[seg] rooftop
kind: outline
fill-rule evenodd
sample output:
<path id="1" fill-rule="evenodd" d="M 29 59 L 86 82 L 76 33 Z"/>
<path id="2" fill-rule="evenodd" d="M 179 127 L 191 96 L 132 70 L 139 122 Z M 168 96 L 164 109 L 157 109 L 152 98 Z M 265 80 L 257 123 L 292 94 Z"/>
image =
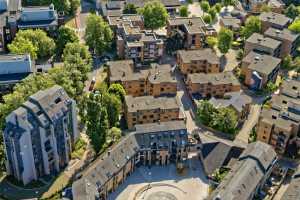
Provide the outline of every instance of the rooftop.
<path id="1" fill-rule="evenodd" d="M 240 84 L 238 80 L 234 75 L 232 72 L 224 72 L 220 73 L 211 73 L 207 74 L 203 73 L 198 73 L 188 74 L 188 81 L 189 79 L 192 83 L 199 84 L 209 84 L 209 83 L 213 85 L 229 84 L 236 85 L 240 85 Z"/>
<path id="2" fill-rule="evenodd" d="M 168 21 L 168 23 L 172 26 L 176 26 L 183 25 L 187 32 L 193 34 L 200 33 L 204 33 L 205 23 L 201 17 L 177 17 L 175 18 L 170 18 Z"/>
<path id="3" fill-rule="evenodd" d="M 160 0 L 161 3 L 166 7 L 177 7 L 181 6 L 181 4 L 179 0 Z M 148 2 L 154 1 L 152 0 L 126 0 L 127 5 L 128 4 L 130 3 L 136 5 L 138 7 L 142 7 Z"/>
<path id="4" fill-rule="evenodd" d="M 192 61 L 205 60 L 209 63 L 212 64 L 220 64 L 220 59 L 213 50 L 209 48 L 204 48 L 206 49 L 192 50 L 178 50 L 177 52 L 178 54 L 181 58 L 184 64 L 185 63 L 191 63 Z"/>
<path id="5" fill-rule="evenodd" d="M 287 189 L 284 193 L 280 200 L 293 200 L 300 199 L 300 166 L 298 166 L 298 168 L 296 172 L 295 172 L 291 181 Z"/>
<path id="6" fill-rule="evenodd" d="M 135 97 L 129 96 L 125 96 L 125 101 L 128 113 L 129 112 L 137 112 L 141 110 L 151 110 L 160 109 L 164 110 L 173 109 L 178 109 L 178 111 L 180 107 L 177 101 L 176 97 L 159 97 L 147 96 Z"/>
<path id="7" fill-rule="evenodd" d="M 285 15 L 273 12 L 263 12 L 262 14 L 261 12 L 260 19 L 263 21 L 268 21 L 268 22 L 282 26 L 284 26 L 292 22 L 292 19 L 285 16 Z"/>
<path id="8" fill-rule="evenodd" d="M 136 22 L 141 22 L 143 21 L 143 17 L 141 15 L 133 14 L 125 14 L 121 16 L 108 16 L 108 21 L 111 26 L 118 26 L 122 25 L 122 23 L 127 21 Z"/>
<path id="9" fill-rule="evenodd" d="M 235 17 L 227 16 L 225 16 L 220 19 L 226 28 L 227 27 L 232 27 L 237 29 L 241 27 L 241 20 Z"/>
<path id="10" fill-rule="evenodd" d="M 34 71 L 30 57 L 30 55 L 21 55 L 7 54 L 3 54 L 5 55 L 0 55 L 0 75 L 15 74 L 31 73 L 34 72 Z"/>
<path id="11" fill-rule="evenodd" d="M 243 58 L 243 62 L 249 64 L 248 67 L 248 68 L 263 74 L 269 75 L 275 68 L 278 68 L 281 62 L 281 59 L 268 55 L 264 54 L 260 54 L 253 51 L 251 51 L 247 56 Z"/>
<path id="12" fill-rule="evenodd" d="M 246 41 L 247 42 L 255 44 L 269 48 L 273 49 L 277 49 L 280 46 L 281 42 L 277 40 L 273 39 L 269 37 L 266 37 L 262 35 L 257 33 L 253 33 Z"/>
<path id="13" fill-rule="evenodd" d="M 264 34 L 266 36 L 274 38 L 281 40 L 287 40 L 293 42 L 297 40 L 299 38 L 300 34 L 293 32 L 288 29 L 282 29 L 284 30 L 276 29 L 271 27 L 265 31 Z"/>
<path id="14" fill-rule="evenodd" d="M 287 96 L 289 96 L 293 98 L 300 98 L 300 81 L 295 80 L 291 80 L 290 79 L 286 80 L 282 83 L 281 88 L 281 93 Z"/>

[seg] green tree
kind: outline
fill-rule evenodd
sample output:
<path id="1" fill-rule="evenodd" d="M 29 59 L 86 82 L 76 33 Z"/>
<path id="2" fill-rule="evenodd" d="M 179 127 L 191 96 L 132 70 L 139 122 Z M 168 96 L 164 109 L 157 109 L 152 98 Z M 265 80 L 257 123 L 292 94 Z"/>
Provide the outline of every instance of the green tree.
<path id="1" fill-rule="evenodd" d="M 131 3 L 129 3 L 125 5 L 123 12 L 123 14 L 137 14 L 138 10 L 138 6 L 137 8 L 134 4 Z"/>
<path id="2" fill-rule="evenodd" d="M 296 19 L 291 25 L 289 25 L 288 29 L 296 33 L 300 33 L 300 19 Z"/>
<path id="3" fill-rule="evenodd" d="M 188 17 L 188 7 L 186 6 L 181 6 L 179 10 L 179 15 L 182 17 Z"/>
<path id="4" fill-rule="evenodd" d="M 86 28 L 85 37 L 86 43 L 89 47 L 89 48 L 93 50 L 95 54 L 99 55 L 101 54 L 110 47 L 111 42 L 113 38 L 113 34 L 112 31 L 107 23 L 108 22 L 105 22 L 101 16 L 97 16 L 96 14 L 89 14 L 86 21 Z"/>
<path id="5" fill-rule="evenodd" d="M 8 44 L 8 48 L 11 53 L 16 54 L 29 54 L 34 61 L 37 57 L 37 54 L 38 48 L 32 44 L 32 42 L 27 39 L 23 38 L 17 38 L 10 44 Z"/>
<path id="6" fill-rule="evenodd" d="M 233 32 L 230 30 L 225 28 L 221 28 L 221 29 L 218 35 L 218 48 L 222 54 L 226 54 L 229 50 L 231 47 L 231 46 L 233 39 Z"/>
<path id="7" fill-rule="evenodd" d="M 212 19 L 211 15 L 207 14 L 203 17 L 204 22 L 207 24 L 211 24 L 212 23 Z"/>
<path id="8" fill-rule="evenodd" d="M 287 17 L 294 19 L 299 15 L 299 10 L 294 4 L 290 4 L 285 10 L 284 12 Z"/>
<path id="9" fill-rule="evenodd" d="M 238 117 L 236 113 L 232 108 L 226 107 L 224 108 L 222 108 L 218 109 L 218 111 L 214 113 L 213 120 L 213 127 L 223 132 L 231 134 L 235 134 L 236 132 L 236 128 L 238 121 Z"/>
<path id="10" fill-rule="evenodd" d="M 270 93 L 271 93 L 275 92 L 278 88 L 278 86 L 271 81 L 269 81 L 266 86 L 265 88 L 265 92 Z"/>
<path id="11" fill-rule="evenodd" d="M 208 12 L 210 15 L 212 19 L 213 22 L 215 20 L 217 15 L 217 11 L 216 11 L 215 7 L 211 7 L 213 8 L 210 8 Z"/>
<path id="12" fill-rule="evenodd" d="M 206 1 L 201 1 L 200 4 L 200 6 L 203 12 L 207 13 L 208 12 L 210 8 L 210 4 Z"/>
<path id="13" fill-rule="evenodd" d="M 233 5 L 237 2 L 234 0 L 223 0 L 223 4 L 226 8 L 227 7 L 231 5 Z"/>
<path id="14" fill-rule="evenodd" d="M 168 14 L 166 9 L 163 4 L 158 1 L 153 1 L 146 3 L 146 5 L 142 8 L 141 8 L 139 12 L 143 15 L 145 27 L 148 28 L 152 30 L 160 28 L 166 25 L 166 22 L 168 18 Z"/>
<path id="15" fill-rule="evenodd" d="M 79 42 L 79 38 L 78 37 L 74 30 L 66 26 L 61 26 L 58 30 L 58 36 L 56 41 L 57 53 L 59 55 L 61 55 L 67 43 L 70 43 Z"/>
<path id="16" fill-rule="evenodd" d="M 70 0 L 70 5 L 71 3 L 70 10 L 70 14 L 73 15 L 75 14 L 77 10 L 80 6 L 80 0 Z"/>
<path id="17" fill-rule="evenodd" d="M 122 107 L 122 104 L 120 100 L 116 95 L 107 93 L 104 93 L 103 96 L 103 105 L 106 107 L 108 115 L 109 123 L 110 127 L 117 126 L 119 121 L 120 112 Z"/>
<path id="18" fill-rule="evenodd" d="M 222 9 L 222 5 L 220 3 L 216 3 L 215 6 L 214 6 L 217 12 L 220 13 L 221 9 Z"/>
<path id="19" fill-rule="evenodd" d="M 21 48 L 19 49 L 24 49 L 24 44 L 23 46 L 22 42 L 25 42 L 27 49 L 26 47 L 27 50 L 31 48 L 31 46 L 28 41 L 30 41 L 35 48 L 36 50 L 36 57 L 39 59 L 43 58 L 47 58 L 53 55 L 55 50 L 55 44 L 54 40 L 47 36 L 46 32 L 43 31 L 38 29 L 36 30 L 27 29 L 29 30 L 21 30 L 17 33 L 15 38 L 12 43 L 8 47 L 12 53 L 16 53 L 14 52 L 19 50 L 16 49 Z M 32 56 L 35 57 L 33 52 Z M 26 53 L 30 53 L 32 52 L 28 52 Z"/>
<path id="20" fill-rule="evenodd" d="M 80 44 L 76 42 L 72 43 L 67 43 L 67 44 L 64 49 L 63 54 L 63 61 L 66 62 L 71 62 L 71 61 L 74 56 L 78 54 L 84 61 L 85 59 L 85 61 L 87 65 L 91 65 L 92 61 L 92 58 L 87 46 Z"/>
<path id="21" fill-rule="evenodd" d="M 211 126 L 210 125 L 213 120 L 214 112 L 215 114 L 216 110 L 212 104 L 208 101 L 204 100 L 201 100 L 198 105 L 197 108 L 196 120 L 201 123 L 207 126 Z"/>
<path id="22" fill-rule="evenodd" d="M 208 36 L 206 39 L 206 42 L 209 47 L 213 49 L 217 44 L 218 43 L 218 39 L 217 38 L 212 36 Z"/>
<path id="23" fill-rule="evenodd" d="M 51 3 L 53 3 L 55 9 L 60 12 L 65 12 L 63 13 L 67 15 L 69 14 L 71 9 L 71 5 L 70 0 L 54 0 L 50 1 L 48 0 L 48 2 L 46 3 L 49 3 L 44 5 L 47 6 Z"/>
<path id="24" fill-rule="evenodd" d="M 266 4 L 263 4 L 260 9 L 260 12 L 271 12 L 271 7 Z"/>
<path id="25" fill-rule="evenodd" d="M 121 102 L 123 102 L 126 94 L 126 92 L 124 88 L 121 84 L 115 83 L 113 84 L 111 84 L 107 91 L 108 93 L 113 94 L 117 96 Z"/>
<path id="26" fill-rule="evenodd" d="M 118 128 L 117 127 L 113 127 L 109 129 L 107 135 L 106 141 L 109 145 L 109 143 L 113 143 L 119 141 L 122 135 L 122 131 Z"/>
<path id="27" fill-rule="evenodd" d="M 167 38 L 166 43 L 166 50 L 169 55 L 171 55 L 178 50 L 184 48 L 184 33 L 181 31 L 176 29 L 172 29 L 171 32 L 170 36 Z"/>
<path id="28" fill-rule="evenodd" d="M 250 37 L 253 33 L 260 33 L 261 31 L 261 22 L 259 18 L 255 16 L 251 16 L 246 20 L 245 25 L 242 29 L 241 33 L 246 39 Z"/>
<path id="29" fill-rule="evenodd" d="M 288 70 L 293 68 L 293 60 L 291 56 L 289 55 L 287 56 L 284 58 L 283 57 L 282 66 L 281 64 L 282 69 L 284 69 Z"/>

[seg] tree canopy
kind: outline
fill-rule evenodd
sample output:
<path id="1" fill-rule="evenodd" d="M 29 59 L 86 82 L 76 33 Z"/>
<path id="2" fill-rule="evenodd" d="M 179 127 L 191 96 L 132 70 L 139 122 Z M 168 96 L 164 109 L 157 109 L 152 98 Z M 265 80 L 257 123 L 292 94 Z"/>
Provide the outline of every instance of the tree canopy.
<path id="1" fill-rule="evenodd" d="M 224 54 L 228 52 L 231 47 L 233 39 L 233 32 L 230 30 L 225 28 L 221 28 L 221 29 L 218 35 L 218 48 L 222 54 Z"/>
<path id="2" fill-rule="evenodd" d="M 188 7 L 186 6 L 181 6 L 179 10 L 179 15 L 182 17 L 188 17 Z"/>
<path id="3" fill-rule="evenodd" d="M 206 24 L 211 24 L 212 23 L 212 19 L 211 15 L 207 14 L 205 15 L 204 15 L 203 19 Z"/>
<path id="4" fill-rule="evenodd" d="M 137 14 L 138 10 L 138 6 L 137 8 L 134 4 L 131 3 L 127 3 L 129 4 L 126 4 L 123 10 L 123 14 Z"/>
<path id="5" fill-rule="evenodd" d="M 296 33 L 300 33 L 300 19 L 298 19 L 294 20 L 294 22 L 287 28 L 290 30 Z"/>
<path id="6" fill-rule="evenodd" d="M 299 15 L 299 10 L 294 4 L 290 4 L 285 10 L 284 12 L 287 17 L 294 19 Z"/>
<path id="7" fill-rule="evenodd" d="M 200 2 L 200 6 L 202 10 L 202 11 L 207 13 L 208 12 L 210 8 L 210 3 L 209 5 L 208 1 L 202 1 Z"/>
<path id="8" fill-rule="evenodd" d="M 157 1 L 153 1 L 146 3 L 144 7 L 139 10 L 140 14 L 143 15 L 145 27 L 153 30 L 156 29 L 160 28 L 166 25 L 166 22 L 168 18 L 168 14 L 166 9 L 164 5 L 161 2 Z"/>
<path id="9" fill-rule="evenodd" d="M 18 31 L 18 32 L 12 43 L 8 45 L 8 49 L 9 49 L 11 53 L 18 54 L 25 54 L 27 53 L 31 55 L 32 59 L 34 59 L 39 58 L 37 59 L 47 58 L 53 55 L 55 50 L 55 43 L 53 39 L 47 36 L 46 32 L 42 30 L 36 29 L 38 30 L 34 30 L 28 29 L 30 30 L 22 30 Z"/>
<path id="10" fill-rule="evenodd" d="M 206 41 L 207 45 L 211 48 L 213 48 L 217 45 L 218 41 L 218 39 L 217 38 L 212 36 L 208 36 L 206 39 Z"/>
<path id="11" fill-rule="evenodd" d="M 175 30 L 171 30 L 171 33 L 169 37 L 167 38 L 166 43 L 166 50 L 169 55 L 170 55 L 180 49 L 183 49 L 184 47 L 184 36 L 182 32 L 180 30 L 174 29 Z"/>
<path id="12" fill-rule="evenodd" d="M 121 102 L 123 102 L 126 94 L 126 92 L 124 88 L 121 84 L 115 83 L 113 84 L 111 84 L 108 89 L 107 92 L 111 94 L 113 94 L 118 97 Z"/>
<path id="13" fill-rule="evenodd" d="M 56 41 L 57 53 L 59 55 L 61 55 L 67 43 L 70 43 L 79 42 L 79 39 L 75 31 L 72 29 L 66 26 L 61 26 L 58 30 L 58 36 Z"/>
<path id="14" fill-rule="evenodd" d="M 95 54 L 100 55 L 105 51 L 109 49 L 111 43 L 113 38 L 113 33 L 108 24 L 104 21 L 102 17 L 95 14 L 89 14 L 86 21 L 86 28 L 85 37 L 86 43 L 89 47 L 89 48 L 93 50 Z"/>
<path id="15" fill-rule="evenodd" d="M 250 37 L 253 33 L 260 33 L 261 31 L 261 22 L 259 18 L 255 16 L 251 16 L 246 20 L 245 25 L 242 29 L 241 33 L 246 39 Z"/>

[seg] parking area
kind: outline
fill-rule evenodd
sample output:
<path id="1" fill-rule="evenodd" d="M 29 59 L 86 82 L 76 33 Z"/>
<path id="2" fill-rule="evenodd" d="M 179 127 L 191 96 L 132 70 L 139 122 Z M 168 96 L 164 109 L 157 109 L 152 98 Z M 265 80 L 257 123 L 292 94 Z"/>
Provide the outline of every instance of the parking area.
<path id="1" fill-rule="evenodd" d="M 200 162 L 196 156 L 189 156 L 189 159 L 187 161 L 187 167 L 182 174 L 177 172 L 175 164 L 171 164 L 166 166 L 153 166 L 149 168 L 145 166 L 142 166 L 138 168 L 125 180 L 123 184 L 120 185 L 116 191 L 109 195 L 109 200 L 139 200 L 143 199 L 148 200 L 159 200 L 163 199 L 168 200 L 201 200 L 206 198 L 208 194 L 208 181 L 202 169 Z"/>

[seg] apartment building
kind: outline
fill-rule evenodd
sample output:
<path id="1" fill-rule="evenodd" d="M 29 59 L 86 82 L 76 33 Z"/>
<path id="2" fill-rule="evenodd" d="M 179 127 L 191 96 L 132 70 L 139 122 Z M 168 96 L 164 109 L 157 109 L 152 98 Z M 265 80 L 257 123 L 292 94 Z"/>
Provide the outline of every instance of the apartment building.
<path id="1" fill-rule="evenodd" d="M 243 58 L 241 69 L 242 67 L 241 74 L 245 77 L 244 81 L 245 85 L 249 86 L 250 88 L 255 90 L 259 90 L 266 86 L 267 82 L 271 82 L 275 83 L 280 67 L 281 63 L 281 59 L 269 55 L 257 53 L 253 51 L 251 51 L 247 56 Z"/>
<path id="2" fill-rule="evenodd" d="M 225 93 L 232 92 L 240 91 L 240 84 L 239 82 L 232 72 L 222 72 L 224 73 L 207 74 L 201 73 L 189 74 L 187 77 L 187 84 L 188 90 L 190 94 L 191 95 L 195 97 L 200 96 L 200 98 L 221 97 L 223 97 Z"/>
<path id="3" fill-rule="evenodd" d="M 262 12 L 259 17 L 261 21 L 262 31 L 263 32 L 264 32 L 271 27 L 274 28 L 282 30 L 285 28 L 288 28 L 289 24 L 291 24 L 293 20 L 292 19 L 287 17 L 283 14 L 272 12 Z"/>
<path id="4" fill-rule="evenodd" d="M 125 100 L 124 111 L 126 122 L 127 120 L 128 129 L 132 129 L 135 125 L 140 124 L 171 121 L 178 120 L 183 118 L 181 114 L 180 107 L 176 97 L 163 97 L 143 96 L 139 97 L 125 96 Z"/>
<path id="5" fill-rule="evenodd" d="M 293 175 L 291 181 L 288 186 L 284 193 L 281 197 L 280 200 L 291 200 L 300 199 L 300 192 L 299 188 L 300 182 L 300 166 L 298 166 L 298 167 Z"/>
<path id="6" fill-rule="evenodd" d="M 189 147 L 188 135 L 186 127 L 183 121 L 171 121 L 169 122 L 164 122 L 139 125 L 135 126 L 135 131 L 129 134 L 109 151 L 94 162 L 83 172 L 81 178 L 73 183 L 72 190 L 74 200 L 99 199 L 104 200 L 108 199 L 108 195 L 124 182 L 140 165 L 166 165 L 170 163 L 183 164 L 185 159 L 187 159 L 188 145 Z"/>
<path id="7" fill-rule="evenodd" d="M 210 33 L 209 32 L 206 27 L 205 23 L 201 17 L 177 17 L 173 18 L 170 18 L 167 22 L 167 35 L 170 36 L 173 30 L 178 30 L 184 33 L 184 47 L 187 49 L 199 49 L 203 47 L 205 41 L 206 35 Z"/>
<path id="8" fill-rule="evenodd" d="M 245 42 L 244 52 L 246 56 L 247 55 L 252 51 L 254 51 L 258 53 L 265 54 L 276 57 L 280 57 L 281 43 L 281 42 L 272 38 L 263 36 L 263 35 L 257 33 L 253 33 Z"/>
<path id="9" fill-rule="evenodd" d="M 177 89 L 177 80 L 172 68 L 171 65 L 167 64 L 160 65 L 156 63 L 152 63 L 149 67 L 135 67 L 133 60 L 122 60 L 116 61 L 108 62 L 109 70 L 109 80 L 110 84 L 114 83 L 118 83 L 122 84 L 125 90 L 127 95 L 131 95 L 135 97 L 140 96 L 149 95 L 153 96 L 172 95 L 176 95 Z"/>
<path id="10" fill-rule="evenodd" d="M 0 94 L 4 94 L 12 90 L 13 86 L 17 83 L 18 83 L 32 73 L 35 72 L 34 66 L 31 60 L 30 55 L 18 55 L 7 54 L 3 55 L 0 55 Z"/>
<path id="11" fill-rule="evenodd" d="M 272 28 L 268 28 L 264 33 L 265 36 L 272 38 L 281 42 L 282 43 L 280 52 L 280 56 L 282 59 L 288 55 L 295 56 L 297 51 L 297 47 L 299 43 L 300 34 L 293 32 L 286 28 L 281 30 L 280 29 L 276 29 L 271 27 Z"/>
<path id="12" fill-rule="evenodd" d="M 269 178 L 272 171 L 277 160 L 277 156 L 275 152 L 270 145 L 260 142 L 256 142 L 248 145 L 247 147 L 232 167 L 229 172 L 218 186 L 212 193 L 208 198 L 208 200 L 248 200 L 252 200 L 254 197 L 260 190 L 268 178 Z"/>
<path id="13" fill-rule="evenodd" d="M 288 80 L 283 83 L 281 89 L 281 93 L 273 96 L 270 102 L 270 108 L 264 108 L 261 112 L 259 120 L 257 127 L 257 138 L 258 140 L 269 144 L 273 146 L 276 151 L 280 154 L 284 154 L 291 144 L 295 144 L 299 148 L 300 126 L 299 104 L 300 90 L 300 82 L 293 80 Z"/>
<path id="14" fill-rule="evenodd" d="M 178 65 L 181 72 L 185 75 L 196 73 L 219 73 L 220 71 L 220 59 L 213 50 L 209 48 L 204 48 L 206 49 L 194 50 L 181 50 L 177 51 L 177 65 Z"/>
<path id="15" fill-rule="evenodd" d="M 6 164 L 7 174 L 13 176 L 25 185 L 32 181 L 37 179 L 45 175 L 55 174 L 65 167 L 69 162 L 73 144 L 74 144 L 78 136 L 77 129 L 77 124 L 76 105 L 75 101 L 69 98 L 64 90 L 59 86 L 55 86 L 44 91 L 40 91 L 29 97 L 29 99 L 18 108 L 6 117 L 6 127 L 3 134 L 6 159 Z"/>
<path id="16" fill-rule="evenodd" d="M 164 45 L 162 40 L 157 38 L 156 34 L 154 32 L 143 30 L 143 20 L 141 16 L 137 15 L 125 15 L 120 17 L 108 17 L 109 24 L 115 31 L 117 47 L 117 53 L 119 58 L 126 59 L 132 59 L 138 63 L 146 61 L 153 61 L 158 59 L 162 56 L 163 52 Z"/>

